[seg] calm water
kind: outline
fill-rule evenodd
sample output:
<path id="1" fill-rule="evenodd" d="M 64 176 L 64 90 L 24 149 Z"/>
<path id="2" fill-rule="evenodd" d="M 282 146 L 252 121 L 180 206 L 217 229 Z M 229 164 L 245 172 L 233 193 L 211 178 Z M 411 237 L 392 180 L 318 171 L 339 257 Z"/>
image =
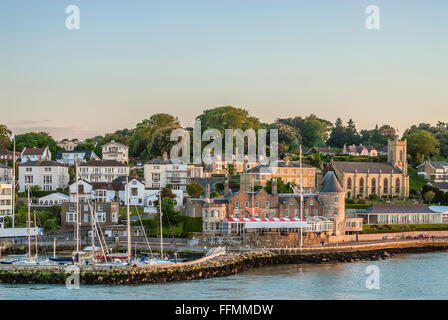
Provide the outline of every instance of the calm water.
<path id="1" fill-rule="evenodd" d="M 161 284 L 155 284 L 116 286 L 97 285 L 93 286 L 81 285 L 80 290 L 70 290 L 62 285 L 12 285 L 0 284 L 0 300 L 7 299 L 166 299 L 252 299 L 256 297 L 260 299 L 448 299 L 448 252 L 420 254 L 402 256 L 383 261 L 322 265 L 302 265 L 270 266 L 243 272 L 237 275 L 229 277 Z M 380 290 L 366 289 L 366 267 L 370 265 L 376 265 L 380 272 Z"/>

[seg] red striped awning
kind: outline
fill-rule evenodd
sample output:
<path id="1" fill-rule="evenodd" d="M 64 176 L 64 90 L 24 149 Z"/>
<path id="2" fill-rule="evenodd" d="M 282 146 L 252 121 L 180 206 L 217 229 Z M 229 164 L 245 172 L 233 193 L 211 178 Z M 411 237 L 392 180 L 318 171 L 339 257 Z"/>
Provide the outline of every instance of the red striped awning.
<path id="1" fill-rule="evenodd" d="M 306 221 L 306 219 L 294 218 L 227 218 L 226 220 L 229 222 L 289 222 Z"/>

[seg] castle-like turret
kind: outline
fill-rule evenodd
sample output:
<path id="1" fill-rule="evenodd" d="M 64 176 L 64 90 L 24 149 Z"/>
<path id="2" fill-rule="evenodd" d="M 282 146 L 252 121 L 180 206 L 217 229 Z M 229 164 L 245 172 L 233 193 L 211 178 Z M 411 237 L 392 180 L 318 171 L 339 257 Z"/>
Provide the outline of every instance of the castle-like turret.
<path id="1" fill-rule="evenodd" d="M 334 221 L 335 225 L 335 235 L 341 235 L 345 234 L 345 192 L 338 181 L 333 171 L 328 171 L 325 175 L 323 179 L 323 186 L 319 193 L 319 197 L 323 203 L 324 207 L 323 211 L 325 217 Z"/>

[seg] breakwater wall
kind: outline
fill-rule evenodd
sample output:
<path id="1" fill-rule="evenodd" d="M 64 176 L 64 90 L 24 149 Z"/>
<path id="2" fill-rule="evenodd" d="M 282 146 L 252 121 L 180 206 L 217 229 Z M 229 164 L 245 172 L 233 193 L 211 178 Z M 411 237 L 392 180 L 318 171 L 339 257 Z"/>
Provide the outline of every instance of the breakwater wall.
<path id="1" fill-rule="evenodd" d="M 258 250 L 239 253 L 228 253 L 209 257 L 195 261 L 173 265 L 164 265 L 140 267 L 113 267 L 80 266 L 79 270 L 80 284 L 126 284 L 159 283 L 227 276 L 235 274 L 244 270 L 268 265 L 312 263 L 325 263 L 367 261 L 386 259 L 397 254 L 426 252 L 448 250 L 448 241 L 434 241 L 410 241 L 398 243 L 391 243 L 371 244 L 362 248 L 355 248 L 358 246 L 313 248 L 299 250 L 295 252 L 284 249 L 272 250 Z M 68 276 L 74 273 L 72 269 L 68 274 L 66 267 L 58 266 L 26 266 L 0 265 L 0 283 L 32 283 L 65 284 Z"/>

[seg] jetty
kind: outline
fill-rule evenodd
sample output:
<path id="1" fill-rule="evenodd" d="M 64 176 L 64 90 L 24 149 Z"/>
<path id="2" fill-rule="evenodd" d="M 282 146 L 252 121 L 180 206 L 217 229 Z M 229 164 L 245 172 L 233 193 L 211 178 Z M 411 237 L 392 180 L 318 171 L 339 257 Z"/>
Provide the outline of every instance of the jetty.
<path id="1" fill-rule="evenodd" d="M 314 264 L 366 261 L 372 261 L 386 259 L 398 254 L 419 253 L 448 250 L 448 239 L 441 240 L 417 240 L 345 245 L 341 246 L 335 245 L 323 247 L 301 248 L 255 249 L 253 250 L 222 252 L 189 262 L 161 265 L 127 266 L 118 266 L 83 265 L 77 266 L 80 278 L 80 284 L 130 284 L 159 283 L 227 276 L 236 274 L 244 270 L 270 265 L 316 263 Z M 69 275 L 73 273 L 73 267 L 54 265 L 29 266 L 25 265 L 0 265 L 0 283 L 24 283 L 65 284 Z"/>

